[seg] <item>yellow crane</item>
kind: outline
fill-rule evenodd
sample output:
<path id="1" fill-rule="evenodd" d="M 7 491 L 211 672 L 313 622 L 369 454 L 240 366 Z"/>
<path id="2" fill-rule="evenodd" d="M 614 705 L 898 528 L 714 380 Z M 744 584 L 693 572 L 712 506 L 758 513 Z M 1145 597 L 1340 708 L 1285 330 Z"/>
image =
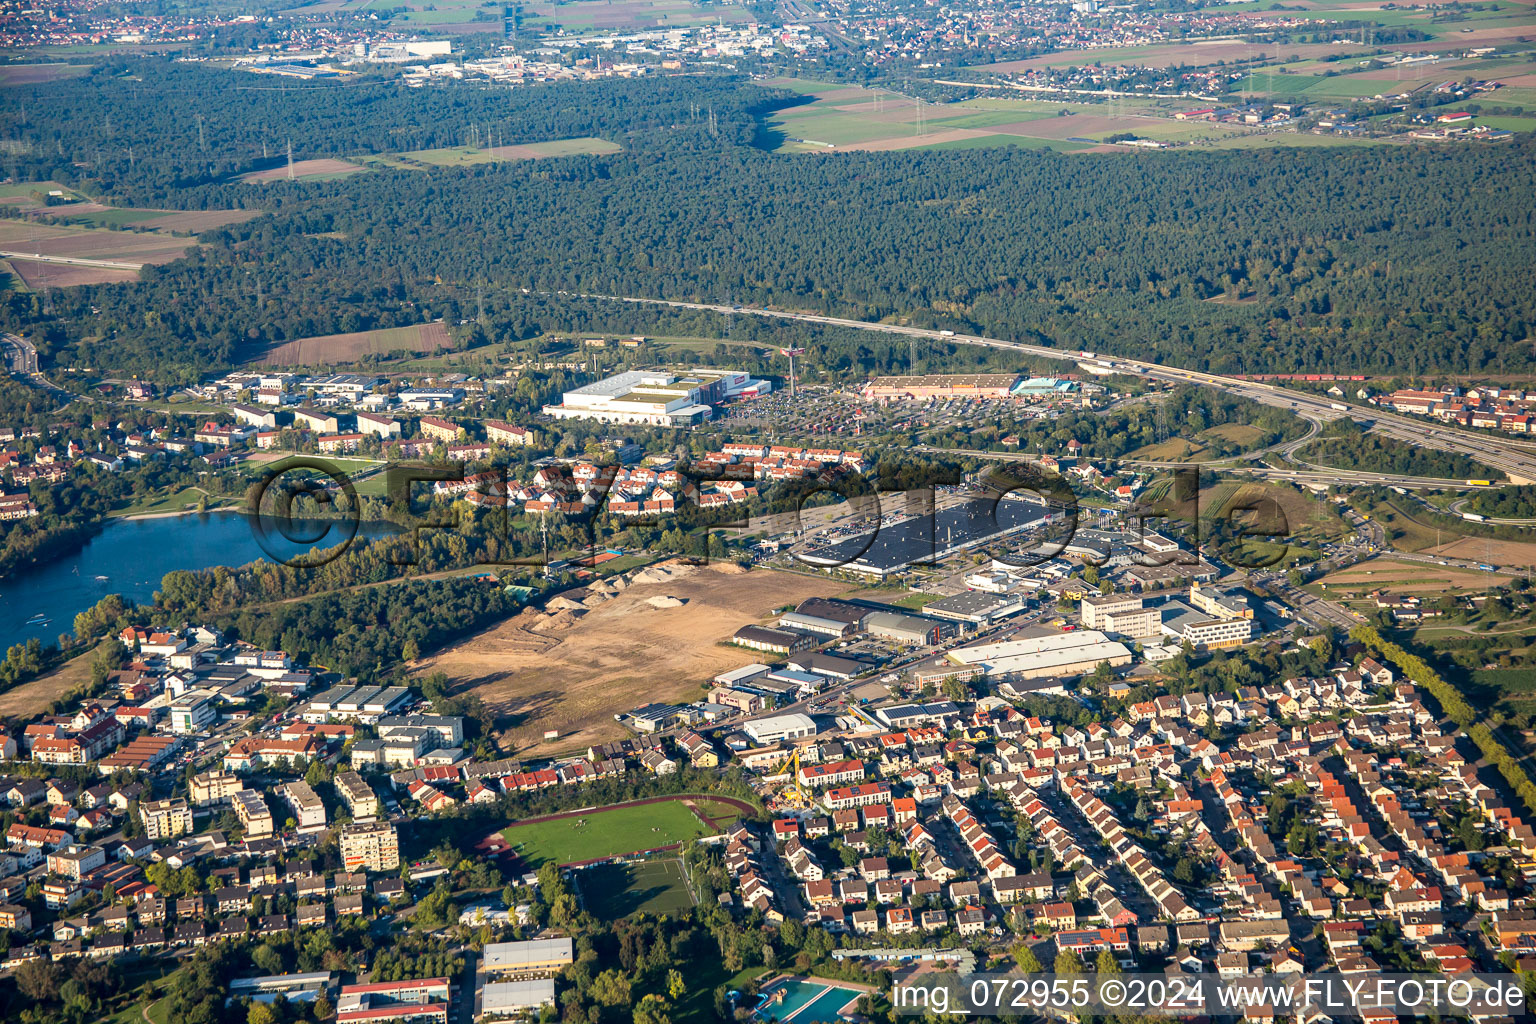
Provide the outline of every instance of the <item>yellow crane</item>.
<path id="1" fill-rule="evenodd" d="M 808 807 L 812 804 L 811 794 L 800 780 L 800 750 L 797 746 L 787 759 L 775 767 L 772 774 L 776 776 L 783 774 L 787 771 L 789 775 L 789 782 L 775 795 L 775 803 L 780 806 L 793 807 Z"/>

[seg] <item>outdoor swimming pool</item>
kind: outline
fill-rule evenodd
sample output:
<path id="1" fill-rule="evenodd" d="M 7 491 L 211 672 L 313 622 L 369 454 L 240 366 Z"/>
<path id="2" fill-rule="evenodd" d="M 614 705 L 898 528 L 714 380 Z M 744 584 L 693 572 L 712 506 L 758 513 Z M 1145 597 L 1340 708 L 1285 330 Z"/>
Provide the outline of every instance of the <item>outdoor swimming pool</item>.
<path id="1" fill-rule="evenodd" d="M 786 1024 L 829 1024 L 843 1020 L 838 1011 L 862 994 L 859 990 L 846 988 L 819 979 L 808 981 L 792 979 L 775 983 L 764 994 L 764 1000 L 756 1012 L 757 1019 L 765 1021 L 776 1021 Z M 774 998 L 779 991 L 785 992 L 782 1001 L 774 1002 Z"/>

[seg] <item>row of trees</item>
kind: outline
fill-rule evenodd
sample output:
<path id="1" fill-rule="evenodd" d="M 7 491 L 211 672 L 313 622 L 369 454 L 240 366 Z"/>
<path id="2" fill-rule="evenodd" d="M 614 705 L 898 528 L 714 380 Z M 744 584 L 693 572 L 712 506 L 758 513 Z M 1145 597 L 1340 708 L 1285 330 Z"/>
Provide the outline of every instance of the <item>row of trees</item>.
<path id="1" fill-rule="evenodd" d="M 145 57 L 103 61 L 80 77 L 16 87 L 14 137 L 20 143 L 7 152 L 5 170 L 19 181 L 58 181 L 140 204 L 191 208 L 242 207 L 300 201 L 306 188 L 277 181 L 255 189 L 232 178 L 248 171 L 283 166 L 291 142 L 295 160 L 393 153 L 462 145 L 471 129 L 482 142 L 508 145 L 598 135 L 632 145 L 636 134 L 685 125 L 704 128 L 712 111 L 719 133 L 741 143 L 752 137 L 754 109 L 791 98 L 786 91 L 748 85 L 734 76 L 676 76 L 657 79 L 611 79 L 593 86 L 572 81 L 516 90 L 487 80 L 456 80 L 413 90 L 396 74 L 363 75 L 351 80 L 284 81 L 281 88 L 252 87 L 255 80 L 218 65 Z"/>
<path id="2" fill-rule="evenodd" d="M 1368 626 L 1356 626 L 1350 632 L 1351 639 L 1379 651 L 1401 669 L 1415 684 L 1423 687 L 1438 701 L 1444 713 L 1466 732 L 1487 760 L 1497 768 L 1510 786 L 1532 811 L 1536 811 L 1536 786 L 1525 770 L 1461 694 L 1440 676 L 1428 662 L 1399 645 L 1385 640 L 1377 630 Z"/>
<path id="3" fill-rule="evenodd" d="M 486 103 L 512 102 L 525 135 L 616 132 L 625 153 L 423 171 L 380 171 L 329 182 L 275 184 L 258 194 L 274 214 L 203 235 L 206 247 L 133 283 L 81 287 L 54 298 L 63 320 L 38 331 L 45 353 L 70 348 L 73 363 L 179 369 L 223 364 L 282 339 L 415 322 L 495 299 L 479 330 L 492 341 L 506 335 L 499 322 L 528 329 L 548 305 L 533 293 L 588 293 L 779 305 L 876 320 L 888 317 L 1080 349 L 1120 352 L 1224 372 L 1318 369 L 1512 371 L 1531 366 L 1536 302 L 1522 271 L 1536 256 L 1536 223 L 1519 212 L 1534 144 L 1520 140 L 1501 147 L 1296 149 L 1171 154 L 1132 162 L 1013 150 L 846 154 L 814 159 L 759 152 L 733 131 L 714 135 L 693 120 L 695 106 L 729 107 L 732 125 L 749 121 L 778 95 L 718 78 L 633 85 L 423 90 L 396 100 L 380 82 L 292 90 L 315 110 L 304 122 L 327 154 L 404 144 L 389 128 L 413 122 L 411 145 L 425 145 Z M 115 122 L 92 88 L 126 105 L 137 85 L 94 77 L 32 88 L 28 119 L 38 173 L 68 174 Z M 288 93 L 231 93 L 220 73 L 186 68 L 149 83 L 172 97 L 207 85 L 196 106 L 212 139 L 245 130 L 251 147 Z M 254 201 L 249 186 L 209 186 L 192 105 L 162 103 L 169 152 L 197 166 L 159 171 L 160 201 L 214 205 Z M 909 362 L 897 346 L 832 334 L 809 366 L 886 368 Z M 10 296 L 0 313 L 9 326 L 36 326 L 39 317 L 24 297 Z M 149 158 L 112 181 L 121 194 L 137 194 L 139 177 L 154 174 Z"/>
<path id="4" fill-rule="evenodd" d="M 1357 422 L 1346 417 L 1333 421 L 1323 428 L 1319 439 L 1298 453 L 1298 457 L 1308 462 L 1360 471 L 1451 479 L 1484 478 L 1499 475 L 1496 471 L 1464 455 L 1410 444 L 1379 434 L 1369 433 Z"/>

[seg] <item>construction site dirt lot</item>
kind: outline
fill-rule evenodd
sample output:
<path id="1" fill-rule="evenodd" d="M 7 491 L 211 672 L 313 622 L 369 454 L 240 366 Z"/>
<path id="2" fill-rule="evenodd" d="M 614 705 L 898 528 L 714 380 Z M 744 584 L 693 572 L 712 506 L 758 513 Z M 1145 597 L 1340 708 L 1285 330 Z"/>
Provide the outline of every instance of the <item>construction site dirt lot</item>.
<path id="1" fill-rule="evenodd" d="M 497 743 L 509 751 L 541 746 L 554 754 L 629 735 L 613 717 L 649 702 L 685 702 L 703 697 L 703 685 L 722 672 L 773 656 L 723 644 L 742 625 L 764 623 L 773 610 L 816 596 L 836 596 L 849 590 L 844 582 L 758 568 L 745 570 L 731 563 L 691 566 L 670 562 L 599 583 L 551 600 L 544 610 L 528 610 L 418 664 L 419 673 L 445 672 L 456 692 L 471 691 L 498 715 Z M 541 738 L 547 730 L 559 731 L 559 738 L 545 744 Z"/>
<path id="2" fill-rule="evenodd" d="M 1426 553 L 1449 558 L 1471 559 L 1499 566 L 1525 568 L 1536 567 L 1536 543 L 1469 537 L 1465 537 L 1428 549 Z M 1483 575 L 1482 583 L 1487 584 L 1487 576 Z"/>

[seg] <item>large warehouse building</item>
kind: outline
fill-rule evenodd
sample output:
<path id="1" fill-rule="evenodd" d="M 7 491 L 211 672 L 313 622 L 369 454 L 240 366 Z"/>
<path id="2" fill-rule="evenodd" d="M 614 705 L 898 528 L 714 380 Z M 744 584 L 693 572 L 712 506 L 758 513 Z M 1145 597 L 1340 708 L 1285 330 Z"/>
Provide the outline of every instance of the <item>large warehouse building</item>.
<path id="1" fill-rule="evenodd" d="M 807 738 L 815 735 L 817 728 L 813 719 L 802 713 L 792 713 L 746 722 L 741 729 L 755 742 L 760 745 L 766 745 L 785 740 Z"/>
<path id="2" fill-rule="evenodd" d="M 865 629 L 872 637 L 889 640 L 908 645 L 929 645 L 938 643 L 943 638 L 959 634 L 959 626 L 953 622 L 894 612 L 875 612 L 866 617 Z"/>
<path id="3" fill-rule="evenodd" d="M 561 404 L 543 406 L 543 412 L 556 419 L 583 419 L 623 425 L 686 426 L 709 420 L 714 406 L 745 393 L 761 393 L 765 383 L 738 371 L 706 371 L 680 375 L 665 371 L 631 370 L 564 392 Z"/>
<path id="4" fill-rule="evenodd" d="M 1008 593 L 992 593 L 981 591 L 968 591 L 931 602 L 924 606 L 923 614 L 979 626 L 1022 612 L 1026 606 L 1024 594 Z"/>
<path id="5" fill-rule="evenodd" d="M 1029 498 L 1006 496 L 1000 500 L 977 497 L 935 511 L 933 515 L 916 515 L 877 527 L 872 538 L 868 532 L 804 551 L 799 558 L 808 564 L 864 574 L 882 579 L 916 564 L 932 564 L 944 558 L 1059 521 L 1063 514 Z"/>
<path id="6" fill-rule="evenodd" d="M 867 401 L 907 399 L 969 397 L 1006 398 L 1019 380 L 1018 374 L 957 374 L 953 375 L 919 375 L 875 377 L 863 387 L 862 396 Z"/>
<path id="7" fill-rule="evenodd" d="M 983 666 L 988 677 L 997 681 L 1079 676 L 1095 670 L 1099 664 L 1107 662 L 1112 668 L 1127 665 L 1132 662 L 1132 652 L 1123 644 L 1111 640 L 1103 633 L 1092 629 L 1074 632 L 1016 639 L 964 648 L 949 652 L 947 657 L 957 664 Z"/>

